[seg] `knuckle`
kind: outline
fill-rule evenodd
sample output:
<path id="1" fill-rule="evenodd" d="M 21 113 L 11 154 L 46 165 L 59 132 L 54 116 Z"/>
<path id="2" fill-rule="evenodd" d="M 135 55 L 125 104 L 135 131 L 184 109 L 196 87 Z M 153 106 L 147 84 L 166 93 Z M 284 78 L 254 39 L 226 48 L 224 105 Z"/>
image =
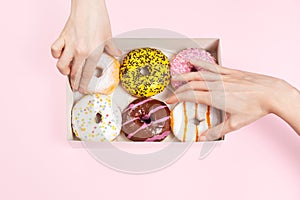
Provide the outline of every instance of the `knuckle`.
<path id="1" fill-rule="evenodd" d="M 60 73 L 64 75 L 68 75 L 68 70 L 65 68 L 61 68 L 57 67 Z"/>
<path id="2" fill-rule="evenodd" d="M 61 62 L 57 62 L 56 66 L 59 71 L 62 71 L 64 67 L 62 66 Z"/>
<path id="3" fill-rule="evenodd" d="M 51 50 L 54 51 L 58 51 L 59 50 L 57 46 L 54 44 L 51 45 Z"/>
<path id="4" fill-rule="evenodd" d="M 75 56 L 79 56 L 84 57 L 88 56 L 89 52 L 87 46 L 83 45 L 78 45 L 75 49 Z"/>

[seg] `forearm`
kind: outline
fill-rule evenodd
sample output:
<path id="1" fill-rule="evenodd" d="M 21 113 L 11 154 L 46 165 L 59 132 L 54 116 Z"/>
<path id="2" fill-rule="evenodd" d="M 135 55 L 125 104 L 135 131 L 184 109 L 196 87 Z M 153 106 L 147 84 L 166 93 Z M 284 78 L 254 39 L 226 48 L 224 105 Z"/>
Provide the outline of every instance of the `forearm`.
<path id="1" fill-rule="evenodd" d="M 103 15 L 107 15 L 107 11 L 106 7 L 105 0 L 72 0 L 71 7 L 71 16 L 81 14 L 83 10 L 88 15 L 95 14 L 97 14 L 93 12 L 101 13 Z"/>
<path id="2" fill-rule="evenodd" d="M 276 92 L 277 96 L 276 100 L 273 104 L 273 110 L 272 112 L 280 117 L 285 121 L 296 131 L 299 136 L 300 134 L 300 93 L 298 90 L 287 83 L 283 81 L 282 80 L 282 85 L 279 90 L 275 90 L 274 92 Z"/>
<path id="3" fill-rule="evenodd" d="M 71 7 L 72 5 L 71 9 L 75 8 L 79 6 L 89 5 L 93 5 L 94 7 L 97 6 L 101 6 L 105 5 L 105 0 L 71 0 L 71 4 L 72 2 Z"/>

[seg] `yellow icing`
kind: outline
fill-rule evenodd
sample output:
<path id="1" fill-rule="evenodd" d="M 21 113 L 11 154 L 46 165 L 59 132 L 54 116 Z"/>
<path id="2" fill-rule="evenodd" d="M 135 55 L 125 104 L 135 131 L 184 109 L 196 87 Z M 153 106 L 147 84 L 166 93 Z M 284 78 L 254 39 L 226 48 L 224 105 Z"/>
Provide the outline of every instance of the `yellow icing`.
<path id="1" fill-rule="evenodd" d="M 163 91 L 170 81 L 169 61 L 167 57 L 159 50 L 151 48 L 142 48 L 130 51 L 127 55 L 123 60 L 123 63 L 120 69 L 120 77 L 123 87 L 132 95 L 138 97 L 149 97 L 157 94 Z M 140 69 L 147 67 L 149 74 L 142 74 Z"/>

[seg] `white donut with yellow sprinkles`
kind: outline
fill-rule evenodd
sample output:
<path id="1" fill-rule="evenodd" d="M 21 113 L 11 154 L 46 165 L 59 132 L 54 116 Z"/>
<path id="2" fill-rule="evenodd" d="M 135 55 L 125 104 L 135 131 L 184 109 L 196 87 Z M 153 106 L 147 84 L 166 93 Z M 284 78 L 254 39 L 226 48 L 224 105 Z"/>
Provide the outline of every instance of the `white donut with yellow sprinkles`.
<path id="1" fill-rule="evenodd" d="M 180 141 L 186 142 L 199 141 L 201 134 L 211 127 L 218 125 L 221 121 L 221 111 L 215 108 L 206 105 L 193 103 L 189 102 L 182 102 L 177 105 L 171 112 L 171 127 L 174 134 Z"/>
<path id="2" fill-rule="evenodd" d="M 121 113 L 117 106 L 112 104 L 110 96 L 98 94 L 85 96 L 74 105 L 72 112 L 72 126 L 74 134 L 82 141 L 112 141 L 119 135 L 121 127 Z"/>

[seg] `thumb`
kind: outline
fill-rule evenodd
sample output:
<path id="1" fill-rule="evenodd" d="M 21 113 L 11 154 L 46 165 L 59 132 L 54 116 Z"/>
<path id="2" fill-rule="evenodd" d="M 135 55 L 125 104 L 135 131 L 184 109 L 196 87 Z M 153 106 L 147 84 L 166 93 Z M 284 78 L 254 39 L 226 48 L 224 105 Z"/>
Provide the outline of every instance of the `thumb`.
<path id="1" fill-rule="evenodd" d="M 64 39 L 61 37 L 60 37 L 52 44 L 51 49 L 51 53 L 53 57 L 58 59 L 58 57 L 59 59 L 61 55 L 64 47 L 65 46 Z"/>
<path id="2" fill-rule="evenodd" d="M 105 51 L 109 54 L 113 56 L 121 56 L 122 54 L 121 50 L 120 50 L 117 48 L 112 40 L 109 40 L 106 45 L 105 47 Z"/>
<path id="3" fill-rule="evenodd" d="M 199 141 L 213 141 L 218 139 L 222 137 L 226 134 L 232 131 L 230 125 L 230 121 L 231 120 L 227 119 L 225 121 L 216 126 L 209 129 L 202 134 L 201 135 L 199 138 Z"/>

